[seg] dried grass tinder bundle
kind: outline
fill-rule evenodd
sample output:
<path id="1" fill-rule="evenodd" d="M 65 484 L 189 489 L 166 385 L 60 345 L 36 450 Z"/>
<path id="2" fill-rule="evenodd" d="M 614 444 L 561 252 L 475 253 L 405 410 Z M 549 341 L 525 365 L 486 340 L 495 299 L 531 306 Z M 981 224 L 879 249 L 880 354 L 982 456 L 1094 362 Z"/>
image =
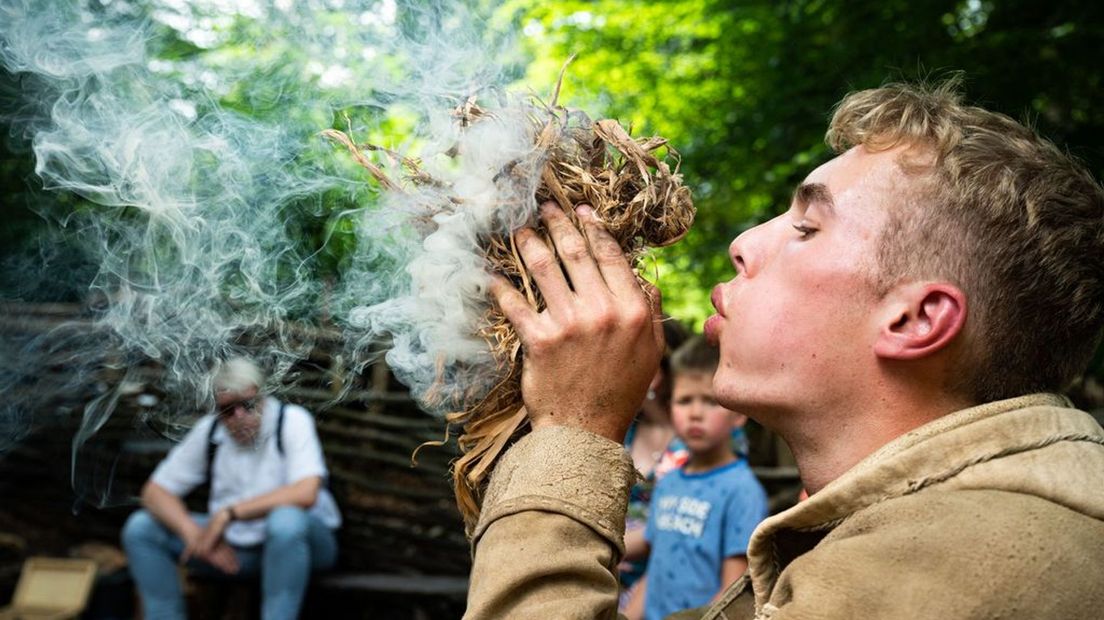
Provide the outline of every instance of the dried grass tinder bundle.
<path id="1" fill-rule="evenodd" d="M 533 146 L 529 155 L 511 161 L 494 175 L 495 187 L 512 188 L 501 196 L 515 196 L 518 188 L 528 189 L 524 204 L 502 205 L 514 215 L 497 217 L 496 230 L 476 240 L 486 258 L 486 270 L 507 276 L 538 310 L 545 305 L 515 247 L 513 233 L 519 224 L 533 226 L 547 239 L 547 233 L 536 219 L 536 205 L 554 200 L 576 224 L 573 207 L 581 203 L 590 204 L 636 267 L 647 248 L 666 246 L 680 240 L 691 226 L 695 213 L 689 189 L 682 184 L 678 154 L 662 137 L 635 139 L 615 120 L 591 121 L 584 113 L 558 106 L 553 95 L 551 105 L 529 100 L 523 114 Z M 460 409 L 447 414 L 448 425 L 462 428 L 458 441 L 462 456 L 453 463 L 453 478 L 458 507 L 470 531 L 476 521 L 486 480 L 497 458 L 510 443 L 529 431 L 519 387 L 523 358 L 520 340 L 502 313 L 488 303 L 479 331 L 495 359 L 495 379 L 490 389 L 473 390 Z M 328 129 L 325 135 L 345 145 L 361 165 L 390 192 L 411 192 L 428 185 L 448 190 L 448 184 L 426 173 L 418 162 L 370 145 L 358 145 L 344 133 Z M 499 112 L 484 110 L 472 97 L 454 110 L 455 120 L 465 132 L 493 121 Z M 373 151 L 399 163 L 405 171 L 402 180 L 391 179 L 368 157 Z M 439 211 L 451 213 L 465 208 L 462 200 L 453 196 L 439 201 Z M 425 213 L 416 224 L 432 233 L 434 213 Z M 422 399 L 432 405 L 444 402 L 432 388 Z M 462 151 L 449 154 L 463 158 Z M 443 367 L 437 377 L 446 377 Z"/>

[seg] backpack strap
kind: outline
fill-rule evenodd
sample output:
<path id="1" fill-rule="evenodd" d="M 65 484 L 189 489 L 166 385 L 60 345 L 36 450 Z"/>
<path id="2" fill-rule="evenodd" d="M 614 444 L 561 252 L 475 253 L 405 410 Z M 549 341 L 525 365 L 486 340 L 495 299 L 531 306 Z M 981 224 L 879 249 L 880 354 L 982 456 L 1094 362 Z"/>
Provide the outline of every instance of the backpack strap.
<path id="1" fill-rule="evenodd" d="M 218 426 L 218 416 L 216 415 L 213 420 L 208 433 L 207 440 L 205 479 L 204 485 L 210 485 L 212 476 L 212 468 L 217 446 L 214 440 L 214 436 Z"/>
<path id="2" fill-rule="evenodd" d="M 283 428 L 284 424 L 286 403 L 281 401 L 277 420 L 276 437 L 276 444 L 278 453 L 281 457 L 285 456 L 283 437 Z M 322 482 L 322 488 L 329 489 L 329 476 L 326 476 Z"/>
<path id="3" fill-rule="evenodd" d="M 281 401 L 277 420 L 276 433 L 276 445 L 278 453 L 282 458 L 285 455 L 282 435 L 284 423 L 286 402 Z"/>

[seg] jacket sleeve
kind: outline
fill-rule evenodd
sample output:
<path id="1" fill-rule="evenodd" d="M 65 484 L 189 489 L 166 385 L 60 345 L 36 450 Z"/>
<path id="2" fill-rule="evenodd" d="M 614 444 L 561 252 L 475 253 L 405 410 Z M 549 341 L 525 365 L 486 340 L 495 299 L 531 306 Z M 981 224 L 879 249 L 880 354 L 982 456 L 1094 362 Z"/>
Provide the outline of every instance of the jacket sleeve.
<path id="1" fill-rule="evenodd" d="M 551 427 L 534 431 L 517 442 L 499 461 L 490 481 L 479 520 L 473 532 L 473 561 L 466 619 L 501 618 L 616 618 L 618 590 L 617 566 L 623 553 L 624 522 L 629 490 L 637 474 L 621 445 L 585 431 L 564 427 Z"/>

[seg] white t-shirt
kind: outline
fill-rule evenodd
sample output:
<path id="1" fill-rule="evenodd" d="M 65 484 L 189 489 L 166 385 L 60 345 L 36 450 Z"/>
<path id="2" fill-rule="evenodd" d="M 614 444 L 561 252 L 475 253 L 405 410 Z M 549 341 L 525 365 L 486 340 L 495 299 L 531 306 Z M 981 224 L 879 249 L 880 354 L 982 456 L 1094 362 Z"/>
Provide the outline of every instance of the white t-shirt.
<path id="1" fill-rule="evenodd" d="M 275 398 L 264 398 L 260 431 L 257 440 L 252 445 L 239 445 L 221 424 L 214 432 L 215 453 L 211 468 L 211 486 L 208 507 L 211 514 L 223 508 L 260 495 L 311 476 L 318 476 L 325 480 L 328 474 L 311 414 L 300 406 L 289 404 L 285 405 L 282 435 L 284 454 L 279 453 L 275 436 L 280 404 Z M 178 445 L 173 447 L 151 476 L 152 481 L 178 497 L 183 497 L 206 480 L 208 435 L 217 418 L 213 414 L 201 418 Z M 262 543 L 265 537 L 264 519 L 231 522 L 225 533 L 226 540 L 233 545 L 250 546 Z M 341 517 L 331 493 L 323 486 L 309 512 L 330 528 L 340 527 Z"/>

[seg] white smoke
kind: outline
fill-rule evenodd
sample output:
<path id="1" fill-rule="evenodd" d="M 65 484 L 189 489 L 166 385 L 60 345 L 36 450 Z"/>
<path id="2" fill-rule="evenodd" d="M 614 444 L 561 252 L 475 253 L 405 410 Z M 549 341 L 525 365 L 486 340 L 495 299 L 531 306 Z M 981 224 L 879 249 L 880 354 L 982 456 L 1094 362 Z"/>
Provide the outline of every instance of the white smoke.
<path id="1" fill-rule="evenodd" d="M 483 120 L 462 133 L 453 122 L 445 134 L 455 156 L 442 157 L 445 162 L 426 162 L 434 177 L 445 184 L 443 188 L 420 186 L 412 194 L 388 194 L 382 210 L 417 214 L 419 206 L 431 215 L 433 231 L 420 241 L 416 233 L 403 245 L 414 250 L 402 263 L 404 276 L 393 280 L 402 284 L 377 303 L 356 305 L 349 314 L 349 325 L 369 338 L 388 333 L 394 338 L 386 359 L 397 374 L 419 396 L 436 387 L 442 411 L 469 405 L 498 379 L 486 342 L 476 333 L 488 308 L 487 265 L 479 244 L 493 234 L 501 234 L 533 221 L 536 210 L 535 195 L 537 176 L 506 184 L 498 179 L 508 166 L 542 156 L 534 147 L 533 123 L 526 117 L 524 104 L 507 96 L 504 106 L 494 110 L 494 118 Z M 353 298 L 359 293 L 355 278 L 345 280 L 353 285 L 343 293 Z M 378 239 L 365 247 L 383 245 Z"/>
<path id="2" fill-rule="evenodd" d="M 86 287 L 100 307 L 93 325 L 16 343 L 19 355 L 44 362 L 47 352 L 64 352 L 70 372 L 70 390 L 107 365 L 127 370 L 150 358 L 165 368 L 166 388 L 192 409 L 156 412 L 170 424 L 183 423 L 209 402 L 208 372 L 214 361 L 247 349 L 274 370 L 273 384 L 313 345 L 298 327 L 332 321 L 345 329 L 354 373 L 386 351 L 388 363 L 417 397 L 436 384 L 450 399 L 443 408 L 458 406 L 494 381 L 494 364 L 477 330 L 488 303 L 481 241 L 533 221 L 537 177 L 507 184 L 497 176 L 511 162 L 534 160 L 532 127 L 521 99 L 504 89 L 519 60 L 506 35 L 490 32 L 469 2 L 442 6 L 389 0 L 261 2 L 155 0 L 142 5 L 116 0 L 91 0 L 47 7 L 29 0 L 0 0 L 0 63 L 19 80 L 21 101 L 3 111 L 6 119 L 33 147 L 37 173 L 46 189 L 78 195 L 83 201 L 45 214 L 94 261 L 98 271 Z M 335 125 L 354 136 L 420 159 L 425 169 L 447 186 L 418 186 L 378 195 L 344 150 L 321 139 L 318 132 Z M 119 393 L 105 393 L 87 410 L 77 449 L 111 417 Z M 475 94 L 494 117 L 463 132 L 450 110 Z M 25 397 L 0 414 L 11 438 L 41 403 Z M 0 390 L 26 386 L 38 378 L 33 363 L 0 368 Z M 66 278 L 46 265 L 40 269 L 47 277 Z"/>

